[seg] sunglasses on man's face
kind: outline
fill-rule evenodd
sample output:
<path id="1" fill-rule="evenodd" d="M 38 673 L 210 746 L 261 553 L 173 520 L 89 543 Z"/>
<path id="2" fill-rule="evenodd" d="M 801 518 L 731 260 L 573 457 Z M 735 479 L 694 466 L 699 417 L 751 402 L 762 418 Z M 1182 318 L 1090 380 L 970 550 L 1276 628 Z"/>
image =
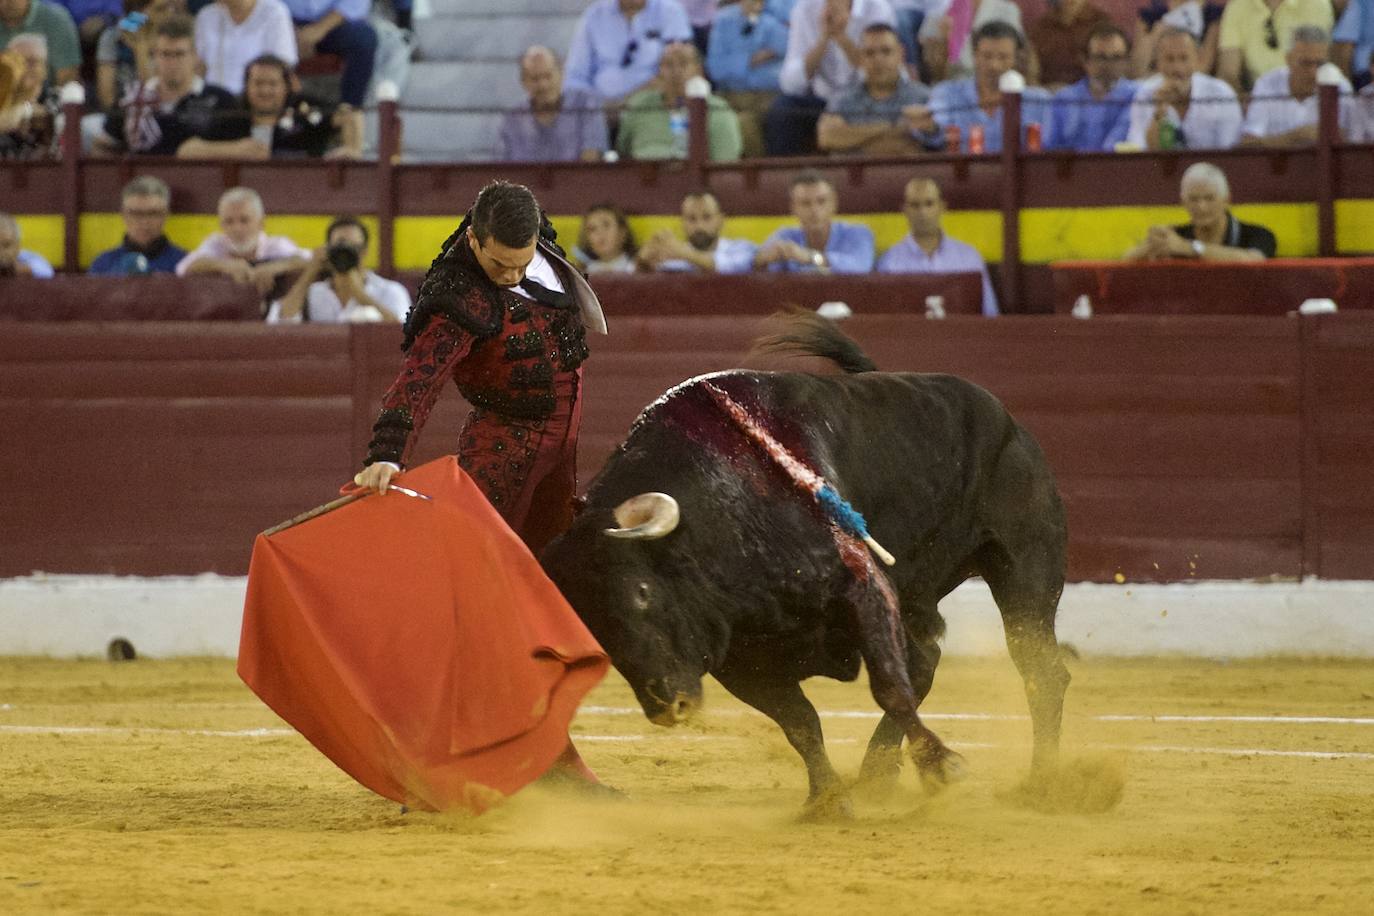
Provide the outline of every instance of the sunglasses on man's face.
<path id="1" fill-rule="evenodd" d="M 1277 49 L 1279 45 L 1278 37 L 1272 12 L 1265 22 L 1265 42 L 1268 48 L 1273 49 Z"/>
<path id="2" fill-rule="evenodd" d="M 630 66 L 638 49 L 638 45 L 637 40 L 632 39 L 627 46 L 622 57 L 620 66 L 623 68 Z"/>

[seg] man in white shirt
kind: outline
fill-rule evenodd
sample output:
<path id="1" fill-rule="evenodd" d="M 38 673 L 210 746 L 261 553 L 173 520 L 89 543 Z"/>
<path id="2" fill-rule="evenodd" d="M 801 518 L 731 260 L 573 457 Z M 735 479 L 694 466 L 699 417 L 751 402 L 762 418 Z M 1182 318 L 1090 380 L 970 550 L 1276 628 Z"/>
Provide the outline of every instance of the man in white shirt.
<path id="1" fill-rule="evenodd" d="M 1286 58 L 1287 65 L 1267 72 L 1256 80 L 1242 130 L 1241 146 L 1289 147 L 1314 145 L 1318 135 L 1318 71 L 1329 61 L 1330 37 L 1322 27 L 1305 25 L 1292 30 Z M 1342 135 L 1349 133 L 1352 104 L 1352 87 L 1344 76 L 1340 75 L 1339 121 Z"/>
<path id="2" fill-rule="evenodd" d="M 879 23 L 895 28 L 896 18 L 888 0 L 799 0 L 791 11 L 787 51 L 779 77 L 782 93 L 768 110 L 765 120 L 765 145 L 770 156 L 815 153 L 816 124 L 829 98 L 846 90 L 857 81 L 860 63 L 860 35 L 871 25 Z"/>
<path id="3" fill-rule="evenodd" d="M 208 83 L 220 86 L 236 95 L 243 94 L 246 66 L 262 54 L 272 54 L 294 67 L 297 62 L 297 47 L 291 13 L 281 0 L 217 0 L 200 9 L 195 22 L 195 42 L 197 54 L 205 67 L 204 77 Z"/>
<path id="4" fill-rule="evenodd" d="M 309 263 L 286 294 L 271 305 L 267 317 L 268 323 L 308 321 L 314 323 L 402 322 L 411 305 L 409 293 L 402 284 L 383 278 L 361 266 L 361 259 L 367 248 L 369 234 L 365 226 L 354 217 L 340 217 L 331 223 L 326 234 L 326 245 L 315 250 Z"/>
<path id="5" fill-rule="evenodd" d="M 1235 146 L 1239 139 L 1243 115 L 1235 91 L 1223 81 L 1198 72 L 1198 47 L 1193 35 L 1181 29 L 1166 28 L 1156 42 L 1157 74 L 1141 83 L 1133 103 L 1123 116 L 1131 119 L 1126 141 L 1140 148 L 1157 149 L 1181 148 L 1194 149 L 1223 149 Z"/>

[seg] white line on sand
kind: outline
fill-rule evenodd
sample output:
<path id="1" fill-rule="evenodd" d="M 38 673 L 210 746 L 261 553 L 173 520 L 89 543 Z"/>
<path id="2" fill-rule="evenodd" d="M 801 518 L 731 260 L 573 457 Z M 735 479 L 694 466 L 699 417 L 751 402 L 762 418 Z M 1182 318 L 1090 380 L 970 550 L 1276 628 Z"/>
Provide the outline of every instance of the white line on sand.
<path id="1" fill-rule="evenodd" d="M 0 734 L 63 735 L 170 735 L 265 738 L 293 736 L 297 733 L 293 729 L 267 728 L 229 730 L 74 726 L 0 725 Z M 1341 759 L 1374 760 L 1374 753 L 1334 751 L 1285 750 L 1265 748 L 1230 748 L 1160 745 L 1090 744 L 1086 749 L 1149 753 L 1182 753 L 1245 757 L 1288 757 L 1314 759 Z M 682 742 L 740 741 L 749 740 L 743 736 L 690 734 L 620 735 L 573 734 L 576 741 L 590 743 L 633 743 L 650 740 L 666 740 Z M 951 747 L 966 749 L 999 749 L 1012 748 L 1018 745 L 972 742 L 950 742 Z M 830 739 L 829 744 L 857 744 L 859 739 L 851 738 Z"/>
<path id="2" fill-rule="evenodd" d="M 1368 717 L 1295 716 L 1151 715 L 1106 714 L 1084 717 L 1094 721 L 1112 722 L 1231 723 L 1309 725 L 1314 724 L 1374 725 L 1374 718 Z M 921 719 L 953 721 L 1027 721 L 1029 716 L 1022 714 L 954 713 L 922 712 Z M 821 718 L 853 719 L 879 719 L 883 713 L 876 710 L 817 710 Z M 584 706 L 579 711 L 585 715 L 643 715 L 641 710 L 629 707 Z M 744 715 L 744 710 L 723 710 L 711 715 Z"/>

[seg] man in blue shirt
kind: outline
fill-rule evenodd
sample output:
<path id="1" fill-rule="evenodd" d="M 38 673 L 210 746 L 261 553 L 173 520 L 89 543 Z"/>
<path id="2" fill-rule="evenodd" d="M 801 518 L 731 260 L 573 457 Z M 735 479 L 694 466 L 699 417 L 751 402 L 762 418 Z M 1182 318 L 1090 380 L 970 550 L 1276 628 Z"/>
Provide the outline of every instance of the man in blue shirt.
<path id="1" fill-rule="evenodd" d="M 1371 82 L 1371 66 L 1374 62 L 1374 0 L 1350 0 L 1336 23 L 1332 33 L 1333 49 L 1333 58 L 1350 77 L 1356 90 Z"/>
<path id="2" fill-rule="evenodd" d="M 506 162 L 599 161 L 608 147 L 608 130 L 599 98 L 587 90 L 564 88 L 564 77 L 557 58 L 551 50 L 541 45 L 528 48 L 520 60 L 520 78 L 522 86 L 528 94 L 528 104 L 504 115 L 500 131 L 502 156 Z"/>
<path id="3" fill-rule="evenodd" d="M 566 61 L 566 86 L 593 92 L 608 102 L 619 103 L 657 77 L 662 51 L 668 43 L 692 41 L 693 33 L 685 11 L 678 0 L 594 0 L 578 22 Z"/>
<path id="4" fill-rule="evenodd" d="M 150 176 L 139 176 L 125 185 L 121 198 L 121 215 L 126 229 L 122 244 L 97 256 L 89 270 L 90 275 L 117 276 L 153 273 L 174 273 L 176 266 L 187 252 L 169 241 L 163 231 L 170 206 L 170 190 L 163 180 Z"/>
<path id="5" fill-rule="evenodd" d="M 373 74 L 378 41 L 376 31 L 367 20 L 372 0 L 284 0 L 296 25 L 296 35 L 299 58 L 303 61 L 319 53 L 332 54 L 343 59 L 344 66 L 340 88 L 341 102 L 360 110 Z"/>
<path id="6" fill-rule="evenodd" d="M 884 253 L 877 263 L 877 272 L 890 274 L 913 273 L 948 273 L 979 272 L 982 277 L 982 313 L 989 318 L 999 314 L 998 302 L 984 259 L 972 246 L 949 237 L 944 233 L 941 223 L 946 207 L 940 188 L 932 178 L 913 178 L 904 188 L 903 210 L 911 230 L 910 234 Z"/>
<path id="7" fill-rule="evenodd" d="M 1023 48 L 1024 40 L 1017 28 L 995 19 L 978 28 L 973 35 L 973 77 L 938 83 L 933 90 L 930 103 L 936 121 L 942 131 L 951 125 L 959 127 L 962 151 L 968 152 L 971 127 L 981 127 L 983 134 L 983 152 L 998 153 L 1002 146 L 1001 76 L 1013 68 L 1017 54 Z M 1050 96 L 1045 89 L 1027 86 L 1022 93 L 1022 130 L 1029 123 L 1047 124 L 1050 113 Z"/>
<path id="8" fill-rule="evenodd" d="M 1130 120 L 1121 116 L 1129 106 L 1137 88 L 1134 82 L 1124 78 L 1130 59 L 1128 42 L 1124 32 L 1114 25 L 1102 25 L 1091 33 L 1086 46 L 1085 77 L 1057 92 L 1052 99 L 1051 123 L 1045 147 L 1083 151 L 1110 151 L 1126 138 Z"/>
<path id="9" fill-rule="evenodd" d="M 754 259 L 754 269 L 789 272 L 834 273 L 868 273 L 874 265 L 875 245 L 873 233 L 866 225 L 834 220 L 838 202 L 836 190 L 826 177 L 814 170 L 806 170 L 793 177 L 789 193 L 791 210 L 800 225 L 777 229 L 759 249 Z"/>
<path id="10" fill-rule="evenodd" d="M 762 91 L 776 93 L 779 87 L 779 76 L 787 47 L 788 27 L 765 10 L 763 0 L 741 0 L 736 4 L 720 9 L 711 28 L 707 54 L 707 72 L 717 91 Z"/>

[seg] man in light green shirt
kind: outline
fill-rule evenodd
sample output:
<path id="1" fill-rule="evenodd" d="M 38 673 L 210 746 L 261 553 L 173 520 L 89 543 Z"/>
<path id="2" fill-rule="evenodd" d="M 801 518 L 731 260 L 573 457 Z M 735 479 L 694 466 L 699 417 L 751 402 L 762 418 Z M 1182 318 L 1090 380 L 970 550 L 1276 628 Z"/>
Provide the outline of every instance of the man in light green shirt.
<path id="1" fill-rule="evenodd" d="M 658 88 L 645 89 L 630 96 L 622 113 L 616 146 L 620 155 L 638 159 L 686 159 L 688 142 L 687 87 L 690 80 L 698 79 L 704 84 L 699 53 L 693 44 L 677 41 L 665 47 L 660 62 Z M 737 116 L 723 99 L 712 94 L 706 96 L 708 153 L 711 161 L 736 161 L 741 155 L 742 143 Z"/>
<path id="2" fill-rule="evenodd" d="M 81 60 L 80 47 L 75 23 L 66 9 L 47 0 L 0 0 L 0 49 L 5 48 L 13 36 L 23 33 L 35 33 L 43 35 L 47 42 L 49 72 L 48 78 L 56 87 L 77 79 Z"/>

